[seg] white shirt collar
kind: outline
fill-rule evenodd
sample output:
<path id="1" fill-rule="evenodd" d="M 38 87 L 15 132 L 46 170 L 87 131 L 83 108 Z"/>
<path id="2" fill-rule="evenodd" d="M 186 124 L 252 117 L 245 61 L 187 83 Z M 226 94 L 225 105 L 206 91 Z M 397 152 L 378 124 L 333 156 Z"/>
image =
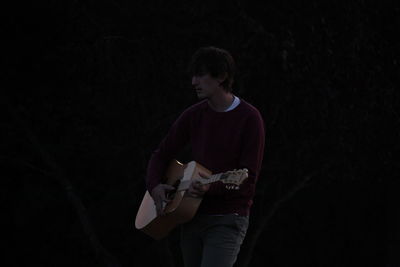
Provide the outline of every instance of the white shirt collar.
<path id="1" fill-rule="evenodd" d="M 231 105 L 230 107 L 229 107 L 225 110 L 223 111 L 226 112 L 230 111 L 236 108 L 240 103 L 240 99 L 238 97 L 234 96 L 234 100 Z"/>

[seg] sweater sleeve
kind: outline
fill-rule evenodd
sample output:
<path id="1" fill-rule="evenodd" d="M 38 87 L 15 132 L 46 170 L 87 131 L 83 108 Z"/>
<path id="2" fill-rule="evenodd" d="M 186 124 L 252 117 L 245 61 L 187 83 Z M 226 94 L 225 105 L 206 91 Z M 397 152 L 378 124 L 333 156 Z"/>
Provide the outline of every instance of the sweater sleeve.
<path id="1" fill-rule="evenodd" d="M 173 124 L 169 130 L 167 134 L 161 142 L 156 150 L 152 154 L 147 167 L 146 184 L 146 188 L 150 193 L 154 187 L 161 183 L 164 173 L 170 161 L 176 157 L 189 140 L 190 126 L 190 120 L 188 112 L 183 112 L 179 117 Z"/>
<path id="2" fill-rule="evenodd" d="M 210 186 L 210 190 L 206 194 L 215 195 L 228 194 L 232 197 L 237 196 L 248 196 L 254 194 L 256 182 L 261 169 L 264 152 L 265 140 L 264 122 L 259 112 L 255 111 L 247 120 L 243 128 L 242 137 L 241 153 L 240 156 L 238 169 L 242 169 L 244 168 L 248 169 L 248 178 L 243 181 L 238 190 L 231 190 L 226 188 L 225 184 L 221 183 L 215 183 Z"/>
<path id="3" fill-rule="evenodd" d="M 248 120 L 245 133 L 243 137 L 243 144 L 242 151 L 240 159 L 239 168 L 247 168 L 249 172 L 248 175 L 249 175 L 248 180 L 250 183 L 255 184 L 258 178 L 259 173 L 262 165 L 263 155 L 264 157 L 265 136 L 264 123 L 261 116 L 258 112 Z"/>

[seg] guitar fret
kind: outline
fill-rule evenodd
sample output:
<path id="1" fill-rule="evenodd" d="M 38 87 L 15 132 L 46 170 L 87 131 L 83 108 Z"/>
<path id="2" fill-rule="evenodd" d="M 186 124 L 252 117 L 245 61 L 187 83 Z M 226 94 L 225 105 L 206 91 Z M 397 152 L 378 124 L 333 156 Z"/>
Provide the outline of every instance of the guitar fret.
<path id="1" fill-rule="evenodd" d="M 200 182 L 204 184 L 209 184 L 220 180 L 224 180 L 229 178 L 229 179 L 233 177 L 231 176 L 235 177 L 235 175 L 239 175 L 235 172 L 231 173 L 226 172 L 228 173 L 220 173 L 212 175 L 211 175 L 207 178 L 199 178 Z M 247 177 L 247 169 L 243 169 L 242 171 L 246 173 L 246 179 Z M 242 175 L 244 174 L 239 174 Z"/>
<path id="2" fill-rule="evenodd" d="M 215 182 L 219 180 L 220 180 L 220 178 L 222 174 L 220 173 L 218 174 L 212 175 L 208 178 L 207 179 L 205 178 L 201 178 L 201 180 L 203 184 L 207 184 Z"/>
<path id="3" fill-rule="evenodd" d="M 212 175 L 210 178 L 211 181 L 209 182 L 215 182 L 219 180 L 219 176 L 221 175 L 218 174 L 214 174 L 216 175 Z"/>

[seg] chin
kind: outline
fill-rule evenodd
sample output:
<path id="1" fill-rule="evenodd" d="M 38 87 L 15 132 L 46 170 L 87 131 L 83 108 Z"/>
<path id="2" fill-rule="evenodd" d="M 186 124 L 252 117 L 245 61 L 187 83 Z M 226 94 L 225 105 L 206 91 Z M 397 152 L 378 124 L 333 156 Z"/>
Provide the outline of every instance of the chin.
<path id="1" fill-rule="evenodd" d="M 201 94 L 197 94 L 197 96 L 201 101 L 201 99 L 205 99 L 206 97 L 206 96 Z"/>

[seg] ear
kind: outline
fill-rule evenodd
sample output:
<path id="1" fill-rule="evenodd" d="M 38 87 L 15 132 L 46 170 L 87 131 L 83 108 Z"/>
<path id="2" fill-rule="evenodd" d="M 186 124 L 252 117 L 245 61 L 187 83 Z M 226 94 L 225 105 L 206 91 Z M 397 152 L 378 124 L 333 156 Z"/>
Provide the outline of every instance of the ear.
<path id="1" fill-rule="evenodd" d="M 227 78 L 227 74 L 225 71 L 224 73 L 219 75 L 217 78 L 217 79 L 221 85 Z"/>

